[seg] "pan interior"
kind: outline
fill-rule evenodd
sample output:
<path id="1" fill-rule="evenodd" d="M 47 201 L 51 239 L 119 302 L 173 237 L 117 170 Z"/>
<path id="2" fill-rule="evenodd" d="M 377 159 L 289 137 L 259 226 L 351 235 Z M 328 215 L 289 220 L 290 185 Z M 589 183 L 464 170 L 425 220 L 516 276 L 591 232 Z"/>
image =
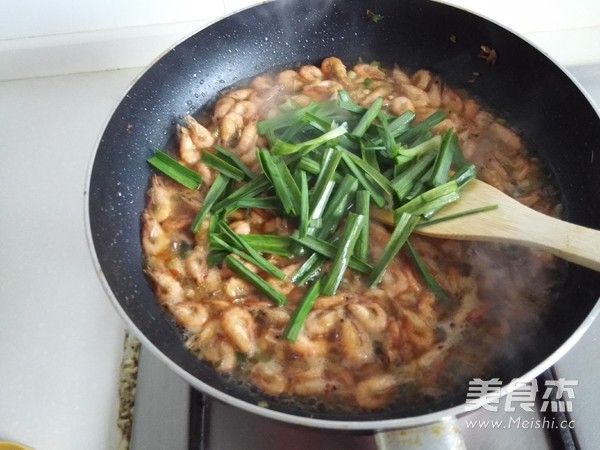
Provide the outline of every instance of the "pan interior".
<path id="1" fill-rule="evenodd" d="M 600 228 L 600 211 L 591 199 L 600 192 L 600 158 L 593 158 L 593 149 L 600 149 L 600 124 L 595 110 L 568 76 L 541 52 L 507 30 L 487 20 L 443 4 L 419 0 L 377 3 L 355 0 L 340 2 L 311 0 L 302 2 L 277 1 L 248 9 L 205 28 L 164 54 L 134 85 L 117 108 L 102 137 L 94 160 L 89 187 L 89 219 L 93 243 L 106 284 L 126 317 L 157 350 L 194 378 L 194 386 L 204 390 L 207 386 L 228 396 L 258 405 L 266 397 L 227 380 L 186 350 L 181 332 L 161 310 L 144 275 L 140 239 L 140 217 L 151 172 L 146 162 L 153 149 L 167 147 L 184 115 L 196 113 L 212 101 L 222 89 L 268 70 L 317 62 L 333 54 L 348 62 L 377 60 L 388 66 L 396 64 L 408 71 L 424 68 L 438 74 L 452 86 L 466 91 L 516 128 L 545 162 L 560 189 L 568 220 L 593 228 Z M 554 354 L 584 321 L 597 301 L 600 291 L 600 280 L 597 274 L 572 265 L 557 301 L 551 303 L 543 323 L 530 344 L 503 359 L 494 375 L 506 382 L 529 372 Z M 390 411 L 331 416 L 316 409 L 309 414 L 317 419 L 374 421 L 412 417 L 439 411 L 464 404 L 467 387 L 445 398 Z M 306 409 L 268 398 L 269 409 L 306 417 Z M 494 65 L 480 57 L 481 45 L 494 49 L 498 57 Z M 374 7 L 383 20 L 376 22 L 368 19 L 366 10 Z"/>

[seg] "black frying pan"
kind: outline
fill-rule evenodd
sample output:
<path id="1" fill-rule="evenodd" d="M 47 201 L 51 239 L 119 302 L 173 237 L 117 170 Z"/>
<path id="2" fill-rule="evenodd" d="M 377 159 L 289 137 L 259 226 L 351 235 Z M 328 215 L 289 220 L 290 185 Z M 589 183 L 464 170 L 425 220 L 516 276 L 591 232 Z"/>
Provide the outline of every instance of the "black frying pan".
<path id="1" fill-rule="evenodd" d="M 538 49 L 493 22 L 447 5 L 421 0 L 369 1 L 357 0 L 332 1 L 300 0 L 268 3 L 236 13 L 196 33 L 167 52 L 140 77 L 116 109 L 101 138 L 90 175 L 87 196 L 89 235 L 105 287 L 117 308 L 145 344 L 195 387 L 226 402 L 274 418 L 313 426 L 362 429 L 400 427 L 428 422 L 446 415 L 457 415 L 464 411 L 465 391 L 441 399 L 394 411 L 339 415 L 306 410 L 269 399 L 269 410 L 256 405 L 264 396 L 232 383 L 186 350 L 181 332 L 162 311 L 143 273 L 140 238 L 140 218 L 151 173 L 146 160 L 154 148 L 166 148 L 183 116 L 200 110 L 224 88 L 270 69 L 320 62 L 324 57 L 335 55 L 352 64 L 359 58 L 379 61 L 387 65 L 397 64 L 408 71 L 425 68 L 441 75 L 446 82 L 475 96 L 486 106 L 514 126 L 548 166 L 562 194 L 567 220 L 592 228 L 600 228 L 600 121 L 597 112 L 570 77 Z M 570 265 L 567 281 L 534 341 L 501 366 L 494 375 L 507 382 L 518 377 L 532 378 L 554 363 L 572 345 L 598 311 L 594 307 L 600 295 L 600 274 Z M 496 64 L 490 64 L 479 56 L 482 44 L 497 51 Z M 367 8 L 384 17 L 378 24 L 366 18 Z"/>

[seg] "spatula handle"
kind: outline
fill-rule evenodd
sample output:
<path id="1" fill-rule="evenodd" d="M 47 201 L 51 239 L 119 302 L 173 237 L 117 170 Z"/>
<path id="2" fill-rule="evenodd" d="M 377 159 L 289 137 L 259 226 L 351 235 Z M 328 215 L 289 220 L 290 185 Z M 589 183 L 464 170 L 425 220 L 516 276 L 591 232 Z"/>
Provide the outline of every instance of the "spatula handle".
<path id="1" fill-rule="evenodd" d="M 582 266 L 587 267 L 596 271 L 600 271 L 600 231 L 580 226 L 553 218 L 536 212 L 536 226 L 531 230 L 533 234 L 528 236 L 531 242 L 536 244 L 535 247 L 545 250 L 559 257 Z"/>

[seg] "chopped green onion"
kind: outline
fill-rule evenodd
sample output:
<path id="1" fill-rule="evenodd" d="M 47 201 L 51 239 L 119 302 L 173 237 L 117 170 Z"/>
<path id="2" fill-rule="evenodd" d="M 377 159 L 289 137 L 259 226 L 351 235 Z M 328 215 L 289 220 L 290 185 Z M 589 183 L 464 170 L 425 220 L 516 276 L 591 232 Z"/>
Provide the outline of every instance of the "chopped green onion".
<path id="1" fill-rule="evenodd" d="M 253 248 L 256 252 L 261 253 L 277 255 L 291 258 L 293 255 L 291 248 L 294 242 L 290 237 L 270 234 L 260 235 L 262 234 L 250 234 L 248 235 L 237 235 L 245 244 Z M 217 245 L 213 245 L 214 250 L 224 250 L 224 248 Z M 220 230 L 215 229 L 215 230 L 211 232 L 215 233 Z"/>
<path id="2" fill-rule="evenodd" d="M 323 240 L 311 236 L 307 236 L 304 238 L 299 238 L 296 234 L 292 234 L 290 238 L 304 246 L 330 259 L 334 258 L 337 250 L 335 245 Z M 348 264 L 350 268 L 361 273 L 370 273 L 373 267 L 365 261 L 352 256 Z"/>
<path id="3" fill-rule="evenodd" d="M 211 210 L 211 209 L 215 202 L 219 200 L 230 184 L 230 178 L 222 174 L 218 174 L 208 191 L 205 197 L 201 207 L 194 219 L 191 226 L 191 230 L 193 233 L 197 233 L 202 223 Z"/>
<path id="4" fill-rule="evenodd" d="M 351 100 L 347 91 L 343 90 L 338 90 L 338 101 L 339 107 L 352 112 L 362 114 L 367 110 L 363 107 L 356 104 Z"/>
<path id="5" fill-rule="evenodd" d="M 325 277 L 322 289 L 323 295 L 329 296 L 334 295 L 337 290 L 349 263 L 359 236 L 362 230 L 362 226 L 365 216 L 353 213 L 349 213 L 340 239 L 340 242 L 333 260 L 329 271 Z"/>
<path id="6" fill-rule="evenodd" d="M 460 189 L 470 181 L 476 178 L 477 172 L 475 165 L 471 164 L 460 167 L 456 172 L 450 179 L 456 181 L 458 188 Z"/>
<path id="7" fill-rule="evenodd" d="M 232 255 L 226 256 L 224 261 L 227 267 L 247 282 L 252 285 L 273 301 L 279 306 L 284 305 L 287 301 L 285 295 L 275 289 L 268 283 L 245 266 L 245 265 Z"/>
<path id="8" fill-rule="evenodd" d="M 329 141 L 347 133 L 347 129 L 345 123 L 323 134 L 322 135 L 310 140 L 296 144 L 287 143 L 281 140 L 277 140 L 272 147 L 271 152 L 276 155 L 281 155 L 297 153 L 305 154 L 324 144 Z"/>
<path id="9" fill-rule="evenodd" d="M 357 180 L 362 187 L 368 192 L 373 199 L 376 204 L 380 207 L 384 207 L 386 203 L 386 200 L 383 193 L 381 188 L 371 179 L 366 176 L 364 171 L 359 168 L 353 160 L 349 156 L 345 155 L 343 159 L 345 164 L 348 169 L 353 175 Z"/>
<path id="10" fill-rule="evenodd" d="M 237 181 L 241 181 L 245 178 L 245 174 L 238 168 L 229 163 L 219 156 L 205 150 L 202 153 L 202 157 L 201 159 L 203 163 L 221 173 Z"/>
<path id="11" fill-rule="evenodd" d="M 388 152 L 391 156 L 395 156 L 398 154 L 399 146 L 395 140 L 393 136 L 389 127 L 388 120 L 381 111 L 378 115 L 380 126 L 378 129 L 382 141 L 384 146 Z"/>
<path id="12" fill-rule="evenodd" d="M 437 300 L 445 304 L 449 303 L 450 299 L 448 295 L 441 287 L 430 272 L 425 264 L 422 260 L 418 255 L 414 248 L 408 240 L 406 246 L 414 262 L 422 276 L 429 288 L 434 294 Z"/>
<path id="13" fill-rule="evenodd" d="M 309 225 L 312 230 L 311 234 L 314 234 L 314 230 L 317 229 L 322 228 L 323 224 L 323 216 L 330 197 L 332 193 L 335 186 L 335 181 L 329 181 L 326 186 L 322 194 L 317 200 L 317 202 L 309 216 Z"/>
<path id="14" fill-rule="evenodd" d="M 441 122 L 446 118 L 445 114 L 442 110 L 438 110 L 418 124 L 410 128 L 406 131 L 398 136 L 398 142 L 407 145 L 415 145 L 415 143 L 424 137 L 429 135 L 429 130 L 433 127 Z"/>
<path id="15" fill-rule="evenodd" d="M 329 207 L 326 210 L 323 215 L 321 226 L 317 234 L 320 239 L 329 239 L 334 233 L 345 214 L 352 204 L 352 198 L 358 187 L 358 182 L 353 176 L 346 174 L 342 180 L 328 202 Z"/>
<path id="16" fill-rule="evenodd" d="M 228 161 L 239 169 L 245 174 L 248 179 L 252 179 L 256 177 L 256 174 L 242 161 L 235 155 L 231 152 L 217 145 L 214 145 L 213 148 L 219 153 Z"/>
<path id="17" fill-rule="evenodd" d="M 383 105 L 383 98 L 379 97 L 375 100 L 363 115 L 356 126 L 351 132 L 351 136 L 358 138 L 363 137 L 363 136 L 368 128 L 376 118 Z"/>
<path id="18" fill-rule="evenodd" d="M 322 266 L 326 259 L 323 255 L 315 252 L 311 256 L 307 258 L 301 266 L 292 277 L 291 280 L 295 285 L 300 286 L 304 284 L 316 274 Z"/>
<path id="19" fill-rule="evenodd" d="M 392 191 L 388 179 L 383 175 L 375 168 L 358 156 L 345 149 L 340 147 L 344 151 L 343 156 L 344 160 L 349 159 L 359 167 L 372 178 L 374 182 L 380 186 L 387 194 L 391 195 Z"/>
<path id="20" fill-rule="evenodd" d="M 384 247 L 382 254 L 370 273 L 367 283 L 370 288 L 375 287 L 381 280 L 384 275 L 387 268 L 404 244 L 414 229 L 420 218 L 407 213 L 402 213 L 396 222 L 395 227 L 389 240 Z"/>
<path id="21" fill-rule="evenodd" d="M 422 210 L 429 211 L 432 204 L 440 199 L 444 199 L 453 198 L 455 201 L 458 197 L 458 187 L 456 181 L 452 180 L 444 184 L 424 192 L 395 210 L 393 215 L 396 217 L 405 212 L 417 215 L 423 214 Z"/>
<path id="22" fill-rule="evenodd" d="M 218 202 L 213 206 L 213 210 L 217 211 L 228 208 L 233 204 L 241 200 L 256 197 L 270 188 L 271 186 L 270 180 L 263 174 L 263 175 L 258 176 L 246 183 L 240 188 Z"/>
<path id="23" fill-rule="evenodd" d="M 448 180 L 448 174 L 454 155 L 451 144 L 452 136 L 456 135 L 452 130 L 448 130 L 444 134 L 440 145 L 440 149 L 436 157 L 430 182 L 433 187 L 445 184 Z"/>
<path id="24" fill-rule="evenodd" d="M 409 129 L 411 124 L 415 117 L 415 113 L 409 110 L 396 117 L 389 122 L 388 125 L 389 130 L 393 137 L 395 138 L 405 132 Z"/>
<path id="25" fill-rule="evenodd" d="M 450 220 L 452 220 L 471 215 L 489 211 L 497 209 L 499 205 L 491 205 L 483 207 L 475 208 L 457 213 L 434 219 L 428 220 L 423 222 L 419 222 L 416 227 L 421 228 L 440 223 Z"/>
<path id="26" fill-rule="evenodd" d="M 299 234 L 302 238 L 307 235 L 309 226 L 309 195 L 308 182 L 307 175 L 305 171 L 300 171 L 300 204 L 299 219 L 298 228 Z"/>
<path id="27" fill-rule="evenodd" d="M 435 150 L 439 150 L 442 140 L 441 136 L 437 135 L 421 143 L 410 148 L 402 149 L 398 149 L 398 154 L 402 156 L 413 157 L 419 156 Z"/>
<path id="28" fill-rule="evenodd" d="M 321 169 L 312 191 L 310 206 L 311 216 L 319 204 L 323 202 L 323 198 L 328 196 L 327 191 L 331 192 L 330 183 L 332 180 L 342 156 L 342 151 L 329 147 L 323 152 L 321 164 Z"/>
<path id="29" fill-rule="evenodd" d="M 295 216 L 299 213 L 300 201 L 300 192 L 287 167 L 281 158 L 274 156 L 266 150 L 259 150 L 257 155 L 264 172 L 271 182 L 281 203 L 286 214 Z"/>
<path id="30" fill-rule="evenodd" d="M 167 154 L 159 150 L 155 150 L 154 155 L 147 160 L 148 163 L 158 170 L 189 189 L 194 190 L 198 189 L 200 187 L 202 179 L 198 173 L 183 165 Z"/>
<path id="31" fill-rule="evenodd" d="M 234 202 L 230 203 L 226 209 L 226 215 L 230 214 L 234 211 L 241 209 L 257 209 L 274 210 L 278 210 L 280 205 L 278 199 L 273 196 L 264 197 L 250 198 L 244 198 Z"/>
<path id="32" fill-rule="evenodd" d="M 435 153 L 429 153 L 416 160 L 416 161 L 407 168 L 401 172 L 398 176 L 391 180 L 390 184 L 399 199 L 402 200 L 408 196 L 414 186 L 419 180 L 430 168 L 435 158 Z"/>
<path id="33" fill-rule="evenodd" d="M 295 342 L 301 331 L 307 316 L 316 300 L 320 294 L 320 279 L 316 279 L 313 283 L 305 292 L 298 305 L 291 317 L 283 333 L 283 337 L 291 342 Z"/>
<path id="34" fill-rule="evenodd" d="M 369 231 L 370 211 L 370 193 L 364 190 L 359 190 L 356 194 L 356 213 L 365 217 L 358 238 L 355 248 L 354 254 L 359 260 L 368 260 L 370 235 Z"/>
<path id="35" fill-rule="evenodd" d="M 253 264 L 276 278 L 280 280 L 284 280 L 286 275 L 283 271 L 268 261 L 250 245 L 248 244 L 223 221 L 220 225 L 221 230 L 224 234 L 235 247 L 246 252 L 252 259 Z"/>

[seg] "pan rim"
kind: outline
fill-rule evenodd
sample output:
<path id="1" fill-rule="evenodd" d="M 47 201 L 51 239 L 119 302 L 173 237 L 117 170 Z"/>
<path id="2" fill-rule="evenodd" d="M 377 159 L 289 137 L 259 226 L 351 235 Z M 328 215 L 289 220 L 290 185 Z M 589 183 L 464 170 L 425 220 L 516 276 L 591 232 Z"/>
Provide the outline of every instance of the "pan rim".
<path id="1" fill-rule="evenodd" d="M 308 417 L 269 409 L 235 397 L 211 386 L 196 377 L 173 361 L 150 340 L 137 326 L 117 298 L 104 274 L 94 242 L 90 213 L 90 192 L 94 166 L 104 132 L 113 115 L 124 100 L 131 89 L 150 69 L 168 53 L 193 36 L 214 24 L 247 9 L 257 8 L 270 3 L 274 3 L 278 0 L 267 0 L 260 3 L 232 13 L 207 24 L 191 33 L 174 44 L 159 55 L 133 79 L 105 122 L 100 133 L 86 173 L 84 193 L 84 211 L 86 239 L 94 267 L 102 286 L 121 318 L 142 344 L 172 370 L 193 387 L 212 397 L 230 405 L 264 417 L 302 426 L 326 429 L 349 430 L 382 430 L 412 427 L 436 422 L 452 417 L 459 417 L 469 413 L 465 403 L 443 410 L 417 416 L 376 420 L 333 420 Z M 583 321 L 560 347 L 519 379 L 523 381 L 530 381 L 559 360 L 576 344 L 600 313 L 600 297 L 595 305 Z M 563 71 L 582 93 L 600 117 L 600 111 L 593 101 L 573 76 L 552 58 L 528 40 L 514 31 L 482 15 L 451 5 L 439 0 L 431 0 L 447 7 L 460 9 L 469 14 L 484 18 L 523 40 L 538 51 L 542 53 L 558 68 Z M 501 397 L 512 391 L 518 386 L 514 380 L 501 388 Z M 490 401 L 490 397 L 483 397 L 479 406 Z"/>

